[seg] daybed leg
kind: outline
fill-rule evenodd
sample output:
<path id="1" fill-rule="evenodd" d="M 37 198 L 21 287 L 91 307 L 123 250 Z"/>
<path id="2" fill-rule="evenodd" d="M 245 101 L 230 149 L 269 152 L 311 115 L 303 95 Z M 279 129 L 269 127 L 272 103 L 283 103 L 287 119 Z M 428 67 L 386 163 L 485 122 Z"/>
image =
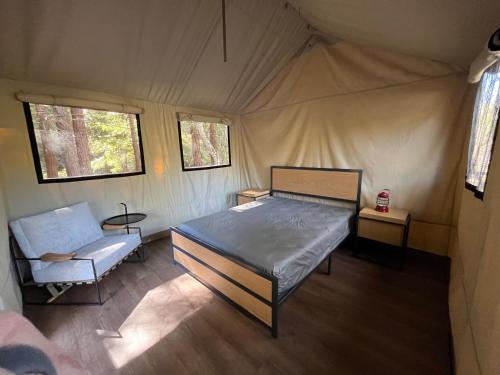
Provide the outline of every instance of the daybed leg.
<path id="1" fill-rule="evenodd" d="M 95 263 L 93 259 L 92 260 L 91 259 L 94 276 L 95 286 L 97 294 L 98 300 L 98 304 L 101 305 L 103 304 L 101 297 L 100 291 L 99 284 L 95 267 Z"/>
<path id="2" fill-rule="evenodd" d="M 58 298 L 73 286 L 74 285 L 66 285 L 60 286 L 60 290 L 57 289 L 54 284 L 49 284 L 45 286 L 47 290 L 51 295 L 51 297 L 45 302 L 48 306 L 50 304 Z"/>
<path id="3" fill-rule="evenodd" d="M 98 304 L 101 305 L 103 304 L 101 297 L 99 286 L 99 282 L 97 280 L 95 283 L 95 286 L 98 298 Z"/>
<path id="4" fill-rule="evenodd" d="M 330 275 L 331 273 L 332 256 L 333 255 L 329 255 L 328 260 L 328 264 L 327 275 Z"/>
<path id="5" fill-rule="evenodd" d="M 140 262 L 145 262 L 145 253 L 144 246 L 142 245 L 140 245 L 140 247 L 138 251 L 139 255 Z"/>

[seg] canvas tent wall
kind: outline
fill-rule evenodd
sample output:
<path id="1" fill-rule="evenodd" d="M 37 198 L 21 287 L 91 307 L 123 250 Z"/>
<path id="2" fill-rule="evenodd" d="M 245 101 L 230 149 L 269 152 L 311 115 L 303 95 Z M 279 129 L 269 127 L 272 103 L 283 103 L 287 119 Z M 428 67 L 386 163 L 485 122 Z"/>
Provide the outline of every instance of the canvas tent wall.
<path id="1" fill-rule="evenodd" d="M 320 45 L 290 62 L 247 108 L 242 116 L 245 149 L 252 185 L 269 186 L 269 165 L 304 165 L 320 167 L 362 168 L 364 172 L 362 195 L 362 205 L 373 206 L 377 192 L 385 188 L 391 189 L 393 206 L 410 210 L 413 216 L 409 242 L 411 247 L 446 255 L 453 203 L 453 191 L 456 181 L 465 132 L 465 124 L 456 122 L 466 85 L 466 74 L 454 66 L 344 42 L 339 42 L 331 46 Z"/>
<path id="2" fill-rule="evenodd" d="M 22 310 L 21 301 L 17 285 L 17 280 L 15 279 L 15 275 L 11 270 L 10 254 L 8 238 L 7 217 L 5 210 L 2 187 L 0 184 L 0 311 L 5 310 L 13 310 L 19 312 Z M 2 147 L 2 142 L 0 142 L 0 147 Z"/>
<path id="3" fill-rule="evenodd" d="M 3 149 L 0 167 L 2 172 L 6 201 L 6 210 L 10 219 L 48 210 L 52 207 L 58 207 L 85 200 L 89 201 L 94 213 L 99 220 L 121 213 L 120 202 L 127 202 L 131 211 L 148 212 L 150 217 L 143 223 L 144 235 L 165 231 L 171 224 L 226 208 L 234 199 L 232 193 L 245 186 L 245 175 L 240 173 L 242 160 L 239 124 L 238 118 L 230 115 L 142 101 L 127 102 L 144 108 L 145 112 L 141 116 L 141 127 L 143 138 L 144 152 L 147 174 L 138 176 L 64 183 L 38 184 L 35 174 L 30 142 L 26 130 L 26 121 L 21 103 L 12 95 L 19 91 L 48 93 L 54 95 L 76 97 L 85 99 L 117 102 L 124 99 L 108 95 L 77 89 L 7 80 L 2 80 L 0 87 L 0 109 L 3 113 L 2 120 L 9 127 L 5 131 L 8 136 L 8 146 Z M 231 121 L 232 167 L 212 171 L 182 172 L 177 127 L 177 112 L 191 112 L 203 114 L 228 117 Z"/>
<path id="4" fill-rule="evenodd" d="M 497 146 L 494 152 L 490 167 L 485 193 L 484 200 L 477 199 L 472 192 L 464 188 L 464 178 L 457 179 L 457 188 L 454 223 L 450 238 L 449 255 L 452 260 L 451 266 L 449 304 L 453 335 L 457 374 L 477 375 L 496 374 L 500 371 L 500 316 L 499 312 L 500 298 L 498 287 L 500 280 L 498 271 L 500 264 L 500 238 L 499 234 L 500 222 L 500 200 L 498 196 L 500 189 L 500 153 Z M 477 85 L 470 85 L 463 105 L 460 120 L 470 129 Z M 460 177 L 465 176 L 468 143 L 466 143 L 462 155 Z"/>

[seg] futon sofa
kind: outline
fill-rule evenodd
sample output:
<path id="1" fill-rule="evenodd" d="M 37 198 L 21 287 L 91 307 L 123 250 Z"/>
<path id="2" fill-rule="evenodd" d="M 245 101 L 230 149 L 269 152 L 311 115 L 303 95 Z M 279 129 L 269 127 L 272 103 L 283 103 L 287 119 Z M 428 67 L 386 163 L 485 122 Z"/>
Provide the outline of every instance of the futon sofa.
<path id="1" fill-rule="evenodd" d="M 53 296 L 61 294 L 62 290 L 53 288 L 58 285 L 68 286 L 84 283 L 95 283 L 98 295 L 98 304 L 102 304 L 98 286 L 99 281 L 126 258 L 133 253 L 138 252 L 142 244 L 140 229 L 129 227 L 129 229 L 139 229 L 137 233 L 124 234 L 114 231 L 106 235 L 93 215 L 86 201 L 40 214 L 11 221 L 9 225 L 12 233 L 24 257 L 20 257 L 13 252 L 17 272 L 22 287 L 27 285 L 23 276 L 22 261 L 29 262 L 31 266 L 31 273 L 33 278 L 32 285 L 51 285 L 48 289 Z M 123 229 L 123 227 L 117 227 L 112 229 Z"/>

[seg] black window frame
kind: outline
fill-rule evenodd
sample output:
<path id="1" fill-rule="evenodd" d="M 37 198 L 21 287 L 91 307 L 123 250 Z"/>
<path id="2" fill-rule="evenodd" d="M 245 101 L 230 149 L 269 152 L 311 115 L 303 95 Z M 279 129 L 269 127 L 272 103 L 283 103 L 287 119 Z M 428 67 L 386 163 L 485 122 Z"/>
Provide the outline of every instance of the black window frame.
<path id="1" fill-rule="evenodd" d="M 184 162 L 184 155 L 182 143 L 181 126 L 181 120 L 177 119 L 178 129 L 178 135 L 180 152 L 181 162 L 182 171 L 185 172 L 205 170 L 223 168 L 231 167 L 232 165 L 231 157 L 230 126 L 226 124 L 222 124 L 227 126 L 227 130 L 228 152 L 229 160 L 228 164 L 221 165 L 207 166 L 196 167 L 186 168 Z"/>
<path id="2" fill-rule="evenodd" d="M 141 171 L 125 173 L 117 173 L 83 176 L 74 177 L 48 178 L 44 178 L 43 174 L 41 161 L 38 149 L 34 125 L 30 106 L 30 102 L 22 102 L 26 120 L 27 126 L 33 158 L 37 179 L 39 184 L 45 184 L 62 183 L 92 180 L 127 177 L 146 174 L 142 136 L 140 125 L 140 115 L 135 113 L 137 122 L 137 133 L 139 145 L 141 164 Z M 65 107 L 70 107 L 88 109 L 88 108 L 63 105 Z"/>

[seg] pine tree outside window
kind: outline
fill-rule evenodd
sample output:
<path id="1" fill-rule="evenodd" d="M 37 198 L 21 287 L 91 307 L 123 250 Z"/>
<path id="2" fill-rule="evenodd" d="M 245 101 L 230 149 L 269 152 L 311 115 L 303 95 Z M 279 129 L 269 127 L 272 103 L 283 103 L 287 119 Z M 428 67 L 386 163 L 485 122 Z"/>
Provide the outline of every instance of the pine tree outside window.
<path id="1" fill-rule="evenodd" d="M 183 114 L 179 114 L 178 125 L 180 149 L 181 153 L 182 170 L 186 171 L 227 167 L 231 166 L 230 149 L 229 126 L 224 120 L 215 118 L 212 119 L 204 117 Z"/>
<path id="2" fill-rule="evenodd" d="M 24 103 L 25 110 L 37 177 L 39 183 L 52 183 L 137 175 L 145 172 L 139 115 L 133 114 L 56 105 Z"/>

